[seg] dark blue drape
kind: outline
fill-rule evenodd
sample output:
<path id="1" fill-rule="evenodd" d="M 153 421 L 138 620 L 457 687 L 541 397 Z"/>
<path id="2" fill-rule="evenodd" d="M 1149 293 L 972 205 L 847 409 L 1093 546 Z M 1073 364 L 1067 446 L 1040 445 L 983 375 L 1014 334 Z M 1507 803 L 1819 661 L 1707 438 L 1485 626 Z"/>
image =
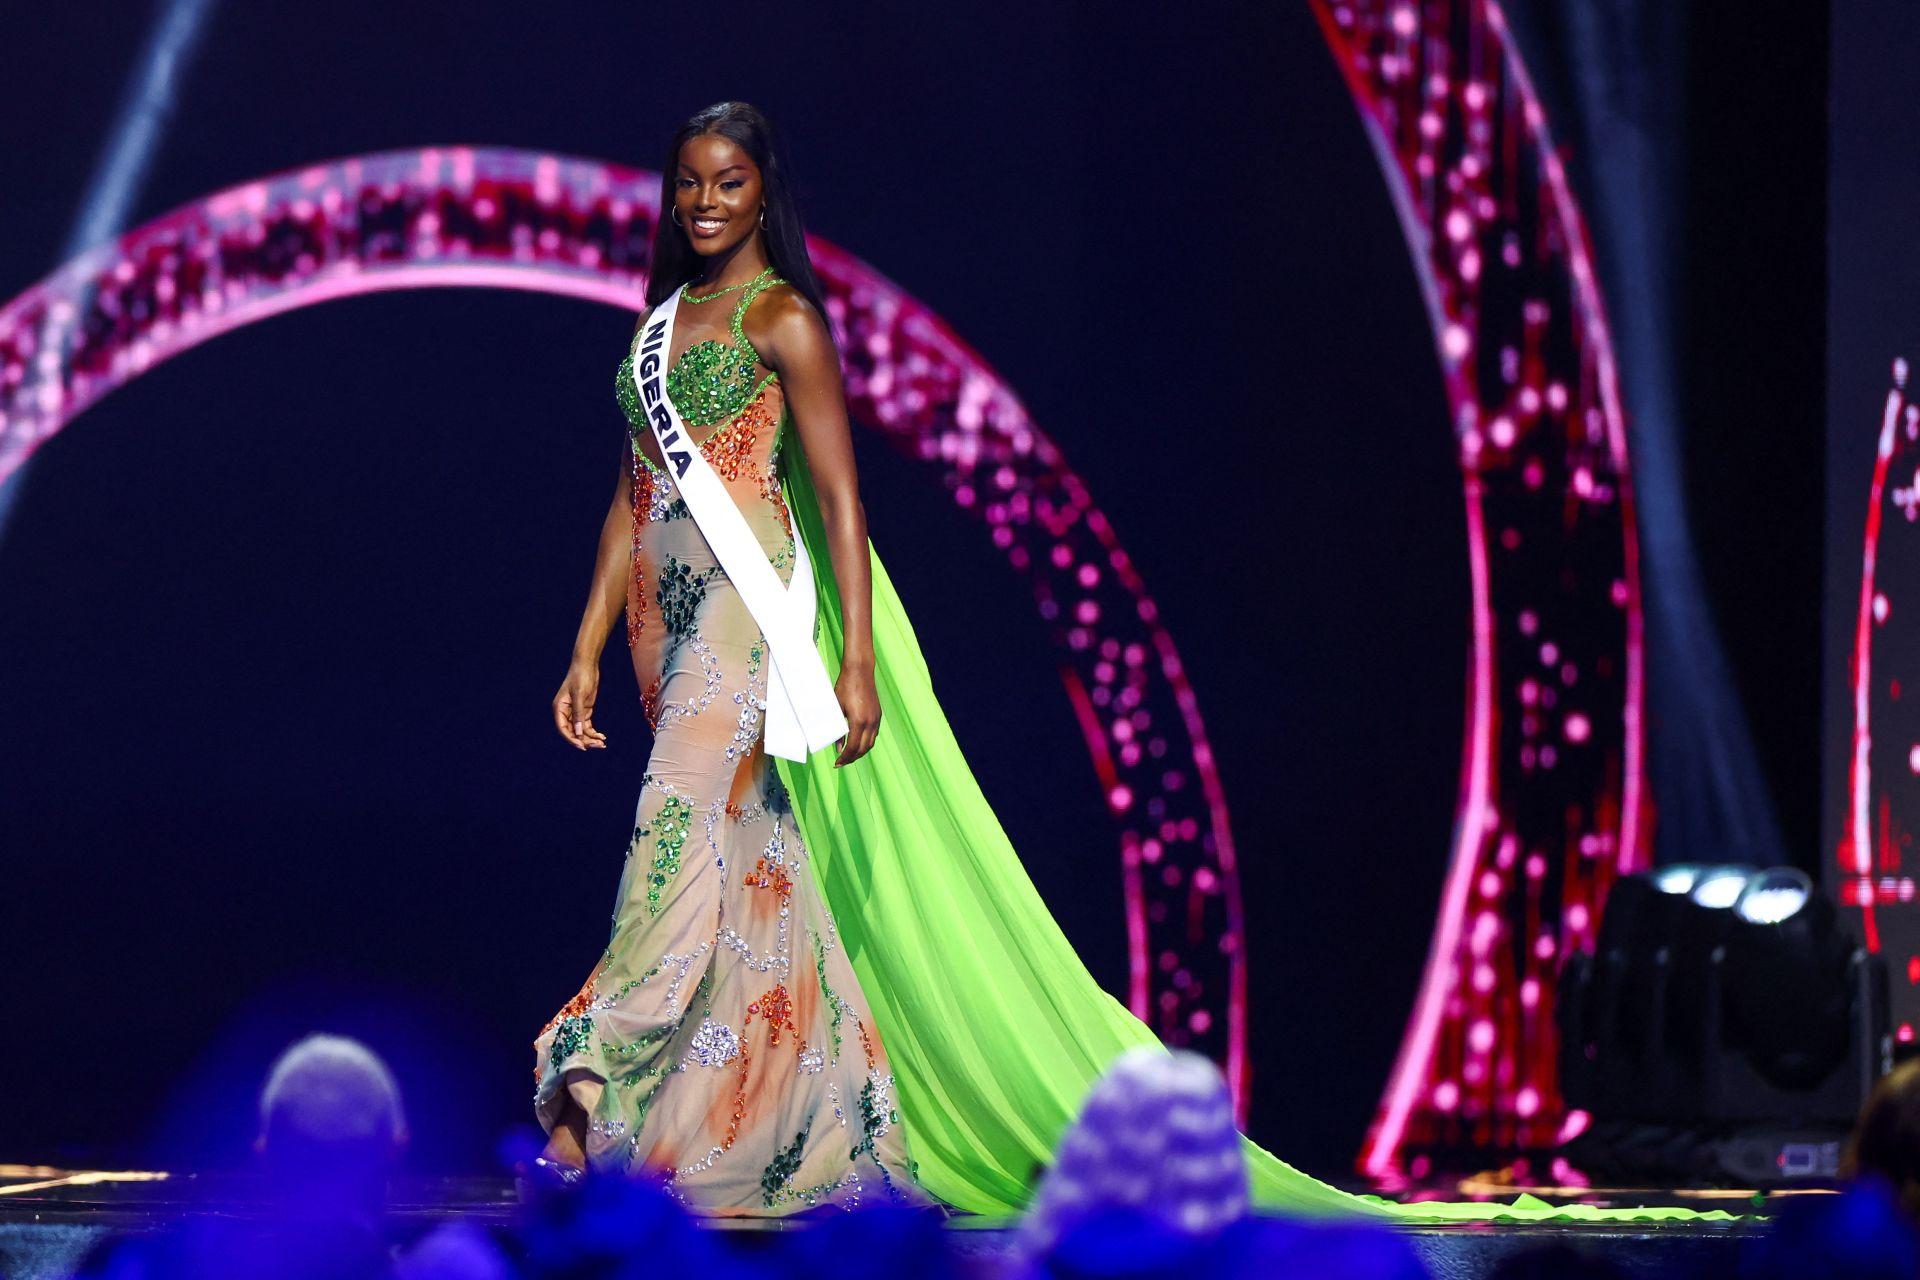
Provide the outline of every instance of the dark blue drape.
<path id="1" fill-rule="evenodd" d="M 1690 131 L 1687 95 L 1688 8 L 1661 0 L 1543 0 L 1505 10 L 1520 51 L 1542 99 L 1586 216 L 1618 362 L 1637 506 L 1647 650 L 1647 771 L 1657 817 L 1653 851 L 1657 862 L 1719 860 L 1771 865 L 1787 863 L 1781 830 L 1705 591 L 1693 542 L 1684 486 L 1682 418 L 1676 361 L 1678 259 Z"/>

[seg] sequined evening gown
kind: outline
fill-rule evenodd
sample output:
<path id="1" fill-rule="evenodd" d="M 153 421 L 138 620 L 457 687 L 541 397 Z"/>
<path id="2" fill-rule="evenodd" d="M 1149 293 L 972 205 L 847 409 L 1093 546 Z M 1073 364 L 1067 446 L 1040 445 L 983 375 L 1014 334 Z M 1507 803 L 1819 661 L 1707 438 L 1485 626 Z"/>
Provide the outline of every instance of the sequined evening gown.
<path id="1" fill-rule="evenodd" d="M 779 774 L 760 747 L 769 655 L 760 631 L 665 472 L 655 468 L 634 443 L 645 428 L 628 355 L 618 366 L 615 389 L 630 426 L 634 532 L 626 617 L 629 644 L 654 742 L 645 770 L 605 952 L 585 984 L 536 1038 L 536 1115 L 550 1132 L 569 1092 L 589 1114 L 586 1156 L 592 1172 L 656 1172 L 685 1204 L 704 1213 L 782 1215 L 820 1204 L 937 1203 L 918 1183 L 880 1035 L 821 895 Z M 791 581 L 795 532 L 780 488 L 779 451 L 787 415 L 777 373 L 762 376 L 742 322 L 755 297 L 779 281 L 769 270 L 745 287 L 731 313 L 731 344 L 714 337 L 685 343 L 665 379 L 668 393 L 784 581 Z M 677 334 L 697 334 L 702 307 L 682 299 Z"/>

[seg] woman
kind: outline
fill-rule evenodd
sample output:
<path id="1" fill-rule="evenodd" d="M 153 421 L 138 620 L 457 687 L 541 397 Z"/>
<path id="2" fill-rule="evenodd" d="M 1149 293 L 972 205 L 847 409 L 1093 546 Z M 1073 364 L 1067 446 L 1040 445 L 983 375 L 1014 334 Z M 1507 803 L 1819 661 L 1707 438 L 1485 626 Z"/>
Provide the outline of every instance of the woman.
<path id="1" fill-rule="evenodd" d="M 776 1212 L 879 1198 L 931 1203 L 915 1184 L 881 1038 L 816 887 L 801 834 L 762 740 L 772 656 L 753 615 L 691 514 L 641 410 L 632 353 L 619 366 L 615 385 L 632 429 L 571 665 L 552 705 L 558 731 L 579 750 L 606 746 L 592 720 L 602 646 L 622 612 L 653 738 L 608 947 L 587 984 L 542 1033 L 537 1111 L 551 1138 L 541 1159 L 560 1167 L 653 1168 L 689 1203 L 713 1212 Z M 765 121 L 743 104 L 704 111 L 674 138 L 649 297 L 636 337 L 664 296 L 691 279 L 679 300 L 664 388 L 785 586 L 801 555 L 777 471 L 782 452 L 804 448 L 816 482 L 848 637 L 833 691 L 846 724 L 833 767 L 854 764 L 874 745 L 881 717 L 871 641 L 866 533 L 834 344 Z"/>
<path id="2" fill-rule="evenodd" d="M 995 1215 L 1019 1212 L 1093 1082 L 1127 1049 L 1158 1038 L 1094 981 L 1040 898 L 955 744 L 899 599 L 865 533 L 835 351 L 772 129 L 752 106 L 723 102 L 690 118 L 668 147 L 648 304 L 635 333 L 642 377 L 630 352 L 615 381 L 631 434 L 569 671 L 552 704 L 558 731 L 578 750 L 605 748 L 592 720 L 602 645 L 623 610 L 645 710 L 655 732 L 607 949 L 586 984 L 536 1040 L 536 1112 L 551 1138 L 538 1166 L 566 1179 L 582 1168 L 659 1172 L 688 1205 L 710 1212 L 766 1214 L 893 1200 Z M 1528 1205 L 1406 1205 L 1347 1194 L 1295 1170 L 1240 1135 L 1254 1205 L 1303 1215 L 1426 1218 L 1609 1217 L 1604 1211 Z M 772 653 L 756 617 L 783 618 L 766 600 L 793 587 L 818 600 L 818 652 L 805 631 L 805 658 L 827 665 L 844 732 L 835 751 L 768 749 L 775 734 L 818 748 L 789 629 Z M 726 518 L 744 522 L 749 553 L 734 560 L 752 603 L 709 545 Z M 1624 1216 L 1687 1216 L 1687 1210 L 1642 1210 Z"/>

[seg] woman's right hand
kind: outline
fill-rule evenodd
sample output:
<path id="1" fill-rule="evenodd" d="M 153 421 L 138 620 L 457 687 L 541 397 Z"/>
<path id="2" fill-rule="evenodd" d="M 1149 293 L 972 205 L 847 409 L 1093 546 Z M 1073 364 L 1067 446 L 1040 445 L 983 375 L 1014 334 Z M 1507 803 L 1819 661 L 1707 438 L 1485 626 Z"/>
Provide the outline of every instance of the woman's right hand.
<path id="1" fill-rule="evenodd" d="M 575 662 L 570 667 L 552 703 L 556 726 L 564 739 L 581 750 L 606 747 L 605 735 L 592 726 L 591 717 L 597 696 L 599 673 L 597 664 Z"/>

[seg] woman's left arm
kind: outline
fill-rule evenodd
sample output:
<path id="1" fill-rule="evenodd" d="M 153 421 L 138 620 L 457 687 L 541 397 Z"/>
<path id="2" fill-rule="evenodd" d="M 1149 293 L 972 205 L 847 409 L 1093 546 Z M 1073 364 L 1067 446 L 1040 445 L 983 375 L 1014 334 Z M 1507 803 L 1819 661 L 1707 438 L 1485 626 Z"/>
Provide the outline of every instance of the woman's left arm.
<path id="1" fill-rule="evenodd" d="M 860 497 L 838 355 L 823 316 L 797 291 L 789 287 L 769 290 L 762 318 L 766 340 L 752 339 L 769 365 L 779 374 L 817 492 L 844 623 L 844 650 L 835 690 L 850 727 L 834 763 L 838 766 L 850 763 L 869 751 L 877 736 L 881 712 L 875 681 L 875 660 L 871 627 L 871 583 L 866 520 Z"/>

